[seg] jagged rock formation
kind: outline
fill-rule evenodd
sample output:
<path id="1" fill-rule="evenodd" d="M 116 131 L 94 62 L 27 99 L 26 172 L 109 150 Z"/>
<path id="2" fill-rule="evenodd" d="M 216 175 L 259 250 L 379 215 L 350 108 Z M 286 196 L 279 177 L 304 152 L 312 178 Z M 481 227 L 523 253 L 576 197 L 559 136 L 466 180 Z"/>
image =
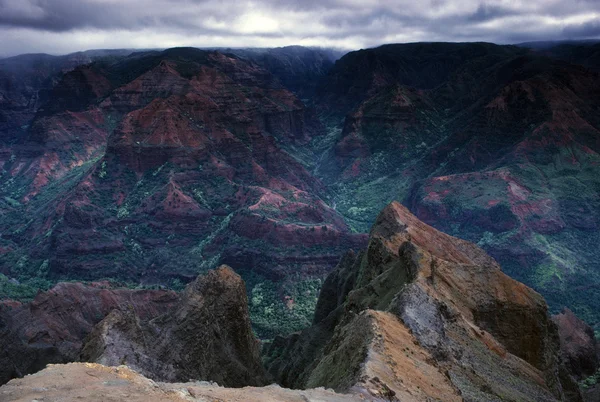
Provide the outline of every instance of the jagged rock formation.
<path id="1" fill-rule="evenodd" d="M 125 366 L 117 367 L 108 367 L 97 364 L 85 363 L 74 363 L 63 365 L 52 365 L 40 372 L 22 379 L 13 380 L 0 388 L 0 400 L 8 402 L 40 400 L 51 401 L 59 400 L 65 402 L 86 400 L 92 402 L 110 401 L 155 402 L 225 401 L 232 402 L 341 402 L 364 401 L 364 399 L 349 395 L 337 394 L 329 390 L 319 389 L 305 391 L 285 389 L 275 385 L 259 388 L 250 387 L 233 389 L 220 387 L 215 384 L 203 382 L 175 383 L 171 384 L 153 382 Z"/>
<path id="2" fill-rule="evenodd" d="M 5 400 L 19 400 L 30 397 L 106 397 L 105 386 L 115 384 L 115 397 L 136 400 L 201 400 L 205 398 L 221 398 L 225 400 L 340 400 L 417 401 L 564 401 L 581 401 L 581 395 L 570 373 L 574 367 L 561 363 L 560 340 L 565 345 L 563 358 L 570 359 L 569 339 L 583 327 L 568 312 L 554 319 L 563 327 L 568 323 L 571 332 L 561 328 L 561 340 L 555 323 L 550 319 L 545 302 L 539 294 L 502 273 L 497 263 L 477 246 L 442 233 L 421 222 L 399 203 L 392 203 L 382 211 L 372 229 L 368 248 L 360 253 L 349 252 L 325 282 L 316 308 L 313 326 L 286 339 L 279 336 L 265 351 L 264 356 L 269 373 L 284 387 L 309 389 L 305 391 L 290 391 L 278 387 L 226 389 L 213 384 L 158 384 L 137 374 L 127 367 L 109 368 L 97 364 L 53 366 L 34 376 L 12 382 L 0 390 Z M 257 343 L 251 331 L 244 281 L 226 265 L 190 283 L 179 300 L 172 300 L 164 314 L 154 318 L 155 311 L 150 306 L 144 315 L 139 315 L 133 304 L 112 310 L 88 335 L 81 351 L 81 359 L 111 366 L 125 365 L 156 381 L 208 380 L 229 387 L 267 384 L 267 376 L 260 362 Z M 64 381 L 78 384 L 77 393 L 69 394 Z M 327 387 L 350 395 L 340 395 L 314 388 Z M 43 385 L 54 381 L 52 388 Z"/>
<path id="3" fill-rule="evenodd" d="M 245 285 L 241 278 L 225 265 L 202 276 L 187 287 L 178 305 L 171 312 L 150 321 L 143 321 L 132 311 L 115 310 L 96 326 L 87 339 L 80 359 L 112 366 L 124 364 L 155 380 L 174 382 L 193 379 L 214 381 L 221 385 L 232 387 L 264 384 L 266 379 L 259 355 L 259 345 L 252 332 L 249 316 Z"/>
<path id="4" fill-rule="evenodd" d="M 252 332 L 245 285 L 241 278 L 227 266 L 211 271 L 189 284 L 181 296 L 171 291 L 108 289 L 104 282 L 89 286 L 78 283 L 61 283 L 48 292 L 39 294 L 33 302 L 25 305 L 15 302 L 0 303 L 0 384 L 13 378 L 37 372 L 50 363 L 64 363 L 78 361 L 91 361 L 116 366 L 126 363 L 151 378 L 166 381 L 210 380 L 228 386 L 263 385 L 266 381 L 266 374 L 260 362 L 259 345 Z"/>
<path id="5" fill-rule="evenodd" d="M 177 303 L 179 296 L 173 291 L 111 289 L 108 283 L 98 283 L 90 285 L 84 285 L 80 283 L 60 283 L 49 291 L 40 293 L 31 303 L 26 304 L 10 301 L 0 302 L 0 384 L 5 383 L 12 378 L 30 374 L 40 370 L 50 363 L 64 363 L 78 360 L 84 338 L 91 332 L 95 324 L 101 321 L 112 310 L 125 307 L 135 312 L 136 316 L 145 320 L 154 318 L 167 312 Z"/>
<path id="6" fill-rule="evenodd" d="M 399 203 L 392 203 L 382 211 L 371 231 L 369 246 L 364 252 L 347 254 L 337 268 L 327 279 L 320 296 L 313 326 L 286 339 L 278 337 L 265 352 L 268 370 L 282 385 L 299 388 L 321 386 L 331 387 L 339 391 L 352 390 L 372 397 L 402 400 L 463 400 L 473 401 L 526 400 L 530 401 L 577 400 L 581 398 L 574 382 L 560 364 L 558 330 L 548 315 L 546 303 L 539 294 L 502 273 L 497 263 L 477 246 L 442 233 L 421 222 Z"/>
<path id="7" fill-rule="evenodd" d="M 552 317 L 558 328 L 561 348 L 561 353 L 565 371 L 577 381 L 581 381 L 591 377 L 594 381 L 581 388 L 584 401 L 589 402 L 596 402 L 600 401 L 600 387 L 596 382 L 598 370 L 600 370 L 600 346 L 595 337 L 593 329 L 588 325 L 577 317 L 570 309 L 565 308 L 562 312 Z"/>

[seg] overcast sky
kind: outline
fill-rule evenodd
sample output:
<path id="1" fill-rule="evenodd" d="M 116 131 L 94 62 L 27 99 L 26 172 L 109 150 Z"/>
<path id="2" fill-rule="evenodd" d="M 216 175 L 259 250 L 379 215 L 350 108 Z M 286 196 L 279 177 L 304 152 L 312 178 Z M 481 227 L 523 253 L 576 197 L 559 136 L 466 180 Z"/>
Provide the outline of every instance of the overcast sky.
<path id="1" fill-rule="evenodd" d="M 600 0 L 319 0 L 266 0 L 244 1 L 220 0 L 0 0 L 0 55 L 40 52 L 62 54 L 79 50 L 102 48 L 161 48 L 177 46 L 271 47 L 288 45 L 327 46 L 348 49 L 357 49 L 387 43 L 426 41 L 487 41 L 499 43 L 514 43 L 537 40 L 600 38 Z"/>

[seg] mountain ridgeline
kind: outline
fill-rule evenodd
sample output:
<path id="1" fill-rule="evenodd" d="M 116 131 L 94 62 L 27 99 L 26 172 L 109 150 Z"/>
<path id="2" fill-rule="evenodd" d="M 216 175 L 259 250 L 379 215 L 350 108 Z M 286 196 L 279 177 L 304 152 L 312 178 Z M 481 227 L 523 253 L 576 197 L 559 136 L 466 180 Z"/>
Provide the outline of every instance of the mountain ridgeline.
<path id="1" fill-rule="evenodd" d="M 0 60 L 0 163 L 3 171 L 0 187 L 0 287 L 2 297 L 30 301 L 37 291 L 64 280 L 112 280 L 128 286 L 165 286 L 180 290 L 200 273 L 227 263 L 246 280 L 253 327 L 259 337 L 271 339 L 309 326 L 323 280 L 348 249 L 360 250 L 367 245 L 367 232 L 386 204 L 398 199 L 420 220 L 453 236 L 476 243 L 500 263 L 505 273 L 542 293 L 554 313 L 566 306 L 597 330 L 600 325 L 600 234 L 600 85 L 595 44 L 564 44 L 542 47 L 502 46 L 485 43 L 421 43 L 391 45 L 341 54 L 329 50 L 294 47 L 275 49 L 210 49 L 178 48 L 161 51 L 103 51 L 58 57 L 30 55 Z"/>

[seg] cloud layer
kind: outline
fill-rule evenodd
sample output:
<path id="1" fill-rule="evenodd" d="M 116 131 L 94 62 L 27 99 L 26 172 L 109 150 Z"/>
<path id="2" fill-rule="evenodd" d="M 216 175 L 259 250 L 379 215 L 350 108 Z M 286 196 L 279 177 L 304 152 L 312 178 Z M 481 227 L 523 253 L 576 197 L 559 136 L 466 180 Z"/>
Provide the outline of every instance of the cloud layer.
<path id="1" fill-rule="evenodd" d="M 0 0 L 0 54 L 16 54 L 30 52 L 64 53 L 92 48 L 159 48 L 175 46 L 229 46 L 234 47 L 299 45 L 336 47 L 350 49 L 369 47 L 384 43 L 423 41 L 489 41 L 499 43 L 512 43 L 537 40 L 600 38 L 600 1 L 596 0 L 376 0 L 264 0 L 244 1 L 222 0 Z"/>

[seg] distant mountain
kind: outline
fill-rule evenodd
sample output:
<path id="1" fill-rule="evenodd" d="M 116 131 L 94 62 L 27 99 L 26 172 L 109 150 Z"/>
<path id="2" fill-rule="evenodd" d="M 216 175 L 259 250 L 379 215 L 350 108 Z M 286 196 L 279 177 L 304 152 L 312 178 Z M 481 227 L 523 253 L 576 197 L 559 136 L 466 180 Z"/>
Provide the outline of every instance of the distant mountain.
<path id="1" fill-rule="evenodd" d="M 45 97 L 52 88 L 61 78 L 63 74 L 72 70 L 78 66 L 89 63 L 100 58 L 121 57 L 131 54 L 133 50 L 119 49 L 113 50 L 93 50 L 74 53 L 62 56 L 56 56 L 45 54 L 27 54 L 0 59 L 0 132 L 1 136 L 0 142 L 11 142 L 23 135 L 41 104 L 48 101 Z"/>
<path id="2" fill-rule="evenodd" d="M 600 43 L 600 40 L 596 39 L 590 39 L 586 40 L 567 40 L 545 41 L 537 41 L 525 42 L 516 44 L 516 46 L 528 48 L 533 49 L 543 50 L 561 46 L 585 46 L 594 45 Z"/>

